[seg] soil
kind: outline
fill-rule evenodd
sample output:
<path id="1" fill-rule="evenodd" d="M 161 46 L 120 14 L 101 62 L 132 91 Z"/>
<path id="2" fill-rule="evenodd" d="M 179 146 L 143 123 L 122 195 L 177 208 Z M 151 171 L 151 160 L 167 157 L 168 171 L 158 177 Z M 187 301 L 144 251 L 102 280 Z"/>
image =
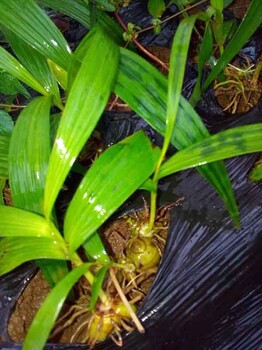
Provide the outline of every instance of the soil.
<path id="1" fill-rule="evenodd" d="M 8 326 L 8 332 L 12 341 L 19 343 L 23 342 L 27 331 L 37 311 L 40 307 L 50 291 L 50 288 L 40 272 L 40 270 L 29 283 L 19 298 L 10 319 Z M 88 327 L 88 320 L 91 316 L 88 312 L 88 304 L 90 296 L 90 288 L 86 284 L 83 278 L 78 284 L 75 291 L 77 296 L 76 304 L 72 305 L 66 304 L 63 309 L 55 327 L 51 338 L 52 342 L 63 343 L 77 342 L 82 343 L 87 341 L 85 333 L 79 330 L 83 325 Z M 117 261 L 125 256 L 126 247 L 129 240 L 134 231 L 134 227 L 145 224 L 148 219 L 148 209 L 143 210 L 127 215 L 107 225 L 102 230 L 104 234 L 101 235 L 107 246 L 112 257 Z M 135 271 L 135 275 L 131 279 L 120 271 L 117 272 L 118 279 L 124 293 L 130 302 L 139 307 L 148 292 L 156 274 L 157 268 L 153 268 L 143 272 L 139 271 Z M 170 217 L 169 209 L 173 205 L 159 208 L 156 220 L 157 231 L 152 240 L 162 254 L 165 244 Z M 104 284 L 104 289 L 110 289 L 111 294 L 116 292 L 109 278 L 107 278 Z M 68 323 L 68 327 L 64 326 Z"/>

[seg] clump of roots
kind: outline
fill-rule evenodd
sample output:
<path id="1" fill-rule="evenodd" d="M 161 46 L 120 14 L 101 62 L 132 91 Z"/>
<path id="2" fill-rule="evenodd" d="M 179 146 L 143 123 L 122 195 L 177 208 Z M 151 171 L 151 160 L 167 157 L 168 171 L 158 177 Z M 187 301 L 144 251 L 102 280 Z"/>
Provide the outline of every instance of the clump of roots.
<path id="1" fill-rule="evenodd" d="M 79 297 L 74 305 L 70 306 L 58 320 L 50 338 L 52 341 L 58 338 L 60 342 L 73 342 L 88 343 L 91 348 L 95 346 L 96 343 L 105 339 L 109 336 L 120 347 L 123 343 L 121 333 L 123 330 L 130 332 L 136 327 L 140 332 L 144 331 L 143 327 L 137 318 L 135 312 L 142 302 L 148 291 L 154 279 L 160 259 L 162 255 L 166 239 L 170 216 L 169 210 L 173 205 L 163 207 L 159 208 L 156 219 L 154 228 L 150 234 L 145 230 L 148 224 L 149 215 L 147 207 L 142 211 L 126 215 L 112 224 L 105 228 L 104 234 L 105 240 L 110 247 L 112 257 L 115 262 L 109 270 L 109 272 L 103 283 L 103 288 L 108 298 L 107 304 L 99 301 L 93 311 L 89 311 L 89 304 L 91 292 L 91 288 L 84 279 L 80 281 L 78 288 Z M 126 268 L 132 266 L 134 269 Z"/>
<path id="2" fill-rule="evenodd" d="M 246 64 L 242 65 L 236 62 L 234 65 L 229 64 L 226 68 L 224 72 L 225 77 L 225 81 L 221 82 L 217 82 L 214 87 L 215 91 L 215 95 L 218 102 L 223 109 L 225 111 L 232 114 L 239 113 L 247 112 L 257 104 L 262 95 L 262 84 L 259 78 L 260 73 L 262 66 L 262 60 L 258 63 L 256 69 L 247 57 L 245 57 Z"/>

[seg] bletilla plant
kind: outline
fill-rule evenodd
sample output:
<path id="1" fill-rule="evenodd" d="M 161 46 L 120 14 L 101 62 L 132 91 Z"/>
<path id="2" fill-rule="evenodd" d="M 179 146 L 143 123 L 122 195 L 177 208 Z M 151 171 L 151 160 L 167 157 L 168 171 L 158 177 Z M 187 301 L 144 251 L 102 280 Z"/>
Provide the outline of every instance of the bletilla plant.
<path id="1" fill-rule="evenodd" d="M 63 0 L 59 1 L 39 0 L 38 3 L 71 15 L 91 30 L 72 53 L 68 44 L 56 26 L 34 0 L 1 0 L 0 5 L 0 20 L 1 28 L 14 54 L 0 46 L 0 68 L 41 95 L 31 99 L 20 114 L 14 126 L 6 113 L 0 114 L 0 185 L 2 190 L 7 179 L 10 184 L 13 207 L 5 206 L 3 200 L 0 209 L 0 275 L 6 274 L 26 261 L 35 260 L 52 288 L 50 293 L 34 319 L 23 345 L 23 349 L 43 349 L 64 302 L 75 283 L 83 276 L 93 288 L 90 309 L 92 322 L 89 328 L 89 343 L 104 339 L 113 329 L 112 324 L 118 322 L 120 318 L 134 318 L 134 310 L 120 298 L 114 303 L 101 286 L 106 272 L 117 265 L 108 255 L 96 230 L 138 189 L 142 188 L 151 192 L 151 215 L 147 237 L 149 237 L 153 227 L 156 208 L 157 186 L 159 179 L 191 167 L 197 167 L 199 171 L 220 195 L 235 223 L 239 224 L 238 210 L 228 176 L 221 160 L 242 154 L 262 151 L 262 124 L 255 124 L 236 128 L 211 136 L 194 109 L 181 93 L 191 33 L 198 18 L 209 22 L 210 17 L 205 14 L 187 18 L 182 21 L 175 35 L 171 53 L 169 78 L 165 77 L 155 68 L 136 53 L 124 47 L 121 30 L 107 15 L 96 8 L 96 17 L 91 19 L 90 4 L 84 1 Z M 94 130 L 106 106 L 109 97 L 112 92 L 119 96 L 153 128 L 165 137 L 162 150 L 154 146 L 141 130 L 107 149 L 86 172 L 67 209 L 62 230 L 58 228 L 55 203 L 67 177 L 76 162 L 80 152 Z M 261 11 L 260 0 L 253 0 L 247 14 L 204 84 L 204 90 L 239 50 L 261 22 Z M 97 301 L 114 312 L 108 324 L 97 316 L 94 311 Z M 165 154 L 170 142 L 179 150 L 165 162 Z M 53 139 L 50 135 L 51 125 L 59 123 Z M 78 256 L 80 246 L 86 254 L 85 258 Z M 135 267 L 127 264 L 120 267 L 129 271 Z M 61 87 L 66 93 L 65 103 L 61 96 Z M 196 96 L 200 96 L 202 87 L 198 84 Z M 51 112 L 54 106 L 60 111 L 58 115 Z M 94 1 L 99 5 L 107 6 L 105 2 Z M 256 24 L 249 28 L 251 18 Z"/>

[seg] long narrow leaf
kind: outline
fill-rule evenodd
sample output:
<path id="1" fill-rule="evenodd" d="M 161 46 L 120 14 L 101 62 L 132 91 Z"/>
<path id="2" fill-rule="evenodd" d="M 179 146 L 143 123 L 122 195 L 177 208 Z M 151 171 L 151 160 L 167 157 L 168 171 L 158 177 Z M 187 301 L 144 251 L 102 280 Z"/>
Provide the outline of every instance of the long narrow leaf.
<path id="1" fill-rule="evenodd" d="M 43 197 L 45 185 L 45 180 L 50 152 L 50 98 L 46 97 L 38 97 L 30 102 L 20 115 L 16 124 L 11 138 L 9 156 L 9 168 L 10 184 L 13 200 L 16 207 L 36 212 L 37 213 L 43 213 Z"/>
<path id="2" fill-rule="evenodd" d="M 94 233 L 83 245 L 89 261 L 96 261 L 101 263 L 102 264 L 107 264 L 111 261 L 107 253 L 100 237 L 98 233 Z"/>
<path id="3" fill-rule="evenodd" d="M 7 178 L 8 178 L 8 154 L 9 150 L 10 136 L 0 135 L 0 177 Z"/>
<path id="4" fill-rule="evenodd" d="M 72 89 L 69 94 L 65 109 L 60 122 L 51 156 L 48 172 L 45 196 L 45 213 L 47 217 L 50 216 L 51 211 L 57 196 L 69 171 L 82 148 L 94 129 L 105 107 L 113 86 L 115 74 L 118 63 L 119 49 L 98 26 L 90 34 L 91 36 L 89 49 L 87 51 L 85 60 L 82 65 L 74 82 Z"/>
<path id="5" fill-rule="evenodd" d="M 91 167 L 82 181 L 68 208 L 65 219 L 64 230 L 65 241 L 67 241 L 71 251 L 74 251 L 92 235 L 101 225 L 153 172 L 156 160 L 155 156 L 160 154 L 157 149 L 157 155 L 153 150 L 150 141 L 141 131 L 111 147 L 104 152 Z"/>
<path id="6" fill-rule="evenodd" d="M 27 335 L 23 345 L 23 350 L 42 350 L 49 336 L 51 330 L 67 296 L 74 285 L 87 270 L 90 265 L 88 264 L 83 264 L 72 271 L 62 280 L 54 287 L 50 293 L 37 313 L 27 333 Z"/>
<path id="7" fill-rule="evenodd" d="M 48 94 L 54 95 L 57 100 L 59 100 L 60 96 L 57 83 L 48 65 L 45 57 L 35 49 L 24 41 L 19 38 L 18 35 L 3 27 L 2 30 L 7 40 L 10 44 L 17 57 L 24 67 L 38 80 L 40 84 L 44 87 Z"/>
<path id="8" fill-rule="evenodd" d="M 16 34 L 20 38 L 25 41 L 45 56 L 51 59 L 65 69 L 68 67 L 71 58 L 69 46 L 59 30 L 41 8 L 36 3 L 34 0 L 0 0 L 0 23 L 1 23 Z"/>
<path id="9" fill-rule="evenodd" d="M 38 92 L 43 95 L 47 95 L 48 93 L 40 83 L 21 65 L 17 59 L 16 59 L 3 48 L 0 45 L 0 68 L 7 72 L 19 80 L 20 80 Z"/>
<path id="10" fill-rule="evenodd" d="M 1 216 L 0 225 L 0 237 L 42 237 L 51 238 L 58 237 L 59 239 L 59 234 L 53 224 L 41 216 L 35 214 L 28 211 L 23 210 L 12 207 L 6 206 L 0 206 L 0 218 Z"/>
<path id="11" fill-rule="evenodd" d="M 63 244 L 63 240 L 59 242 L 53 239 L 40 237 L 39 238 L 25 237 L 8 237 L 0 240 L 0 276 L 11 271 L 25 262 L 32 260 L 41 259 L 49 259 L 68 260 L 67 247 Z"/>
<path id="12" fill-rule="evenodd" d="M 91 297 L 89 303 L 89 310 L 92 311 L 93 311 L 99 297 L 99 294 L 102 288 L 103 282 L 109 267 L 105 266 L 101 268 L 100 269 L 95 276 L 94 281 L 92 287 L 92 292 Z"/>
<path id="13" fill-rule="evenodd" d="M 234 57 L 239 51 L 247 42 L 253 34 L 258 28 L 262 22 L 262 11 L 261 0 L 252 0 L 249 8 L 246 14 L 238 28 L 235 34 L 226 47 L 223 53 L 216 64 L 206 80 L 203 86 L 203 90 L 206 90 L 210 84 L 219 74 Z"/>
<path id="14" fill-rule="evenodd" d="M 238 127 L 224 131 L 210 137 L 183 150 L 178 152 L 162 165 L 160 172 L 160 178 L 188 168 L 197 166 L 200 164 L 212 162 L 237 156 L 262 151 L 262 123 L 256 124 Z"/>
<path id="15" fill-rule="evenodd" d="M 167 101 L 167 81 L 165 77 L 153 67 L 143 59 L 137 55 L 125 49 L 120 49 L 120 62 L 119 71 L 115 86 L 115 92 L 119 97 L 130 105 L 134 111 L 140 115 L 145 121 L 161 134 L 164 135 L 165 129 L 165 120 Z M 208 132 L 200 118 L 190 104 L 181 96 L 176 125 L 172 136 L 171 143 L 177 148 L 181 150 L 196 142 L 200 141 L 209 136 Z M 225 203 L 231 216 L 238 222 L 238 210 L 230 182 L 223 163 L 214 163 L 198 167 L 198 170 L 217 191 Z"/>

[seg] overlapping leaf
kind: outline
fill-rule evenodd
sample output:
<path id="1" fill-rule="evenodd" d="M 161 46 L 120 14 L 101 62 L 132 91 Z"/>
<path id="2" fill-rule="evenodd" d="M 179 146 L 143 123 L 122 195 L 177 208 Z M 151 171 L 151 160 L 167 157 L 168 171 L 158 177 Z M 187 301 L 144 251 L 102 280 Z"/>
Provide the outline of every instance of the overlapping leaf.
<path id="1" fill-rule="evenodd" d="M 240 155 L 262 151 L 262 123 L 256 124 L 238 127 L 227 130 L 214 135 L 179 152 L 178 152 L 162 165 L 160 172 L 160 178 L 185 169 L 198 166 L 200 164 L 212 162 L 223 159 L 225 159 Z"/>
<path id="2" fill-rule="evenodd" d="M 69 245 L 71 251 L 75 250 L 91 236 L 120 205 L 150 176 L 154 169 L 156 159 L 159 155 L 158 149 L 153 150 L 150 141 L 141 131 L 106 150 L 95 162 L 85 176 L 75 194 L 68 208 L 65 219 L 64 230 L 64 236 Z"/>
<path id="3" fill-rule="evenodd" d="M 38 92 L 43 95 L 47 95 L 48 93 L 40 83 L 21 65 L 19 61 L 10 54 L 3 48 L 0 45 L 0 68 L 7 72 L 19 80 L 20 80 Z"/>
<path id="4" fill-rule="evenodd" d="M 19 37 L 37 50 L 43 55 L 51 59 L 63 68 L 67 69 L 71 58 L 69 46 L 59 30 L 41 8 L 36 3 L 34 0 L 19 1 L 15 0 L 0 0 L 0 22 Z"/>
<path id="5" fill-rule="evenodd" d="M 20 115 L 16 124 L 11 138 L 9 156 L 9 170 L 10 184 L 14 205 L 19 208 L 29 210 L 38 213 L 43 213 L 43 196 L 45 185 L 45 180 L 50 152 L 50 98 L 46 97 L 38 97 L 30 102 Z"/>
<path id="6" fill-rule="evenodd" d="M 116 71 L 118 65 L 119 49 L 98 26 L 89 34 L 91 35 L 89 48 L 87 50 L 85 59 L 78 73 L 71 90 L 60 122 L 51 156 L 48 172 L 45 195 L 45 215 L 49 216 L 57 196 L 69 171 L 82 148 L 94 129 L 105 107 L 113 85 Z"/>
<path id="7" fill-rule="evenodd" d="M 145 121 L 161 134 L 164 135 L 165 129 L 165 120 L 167 101 L 167 81 L 165 77 L 153 67 L 139 56 L 125 49 L 120 49 L 120 64 L 115 86 L 115 92 L 118 96 L 129 104 L 135 112 L 139 114 Z M 175 128 L 170 142 L 178 149 L 183 149 L 196 142 L 210 136 L 199 116 L 186 100 L 181 95 L 180 100 L 178 114 Z M 216 190 L 224 201 L 232 217 L 238 218 L 238 211 L 230 182 L 223 164 L 219 162 L 198 167 L 199 171 Z"/>
<path id="8" fill-rule="evenodd" d="M 49 68 L 45 57 L 35 49 L 24 41 L 19 38 L 18 35 L 12 32 L 4 27 L 2 29 L 6 38 L 10 44 L 18 59 L 29 72 L 38 80 L 40 84 L 44 87 L 48 94 L 54 95 L 57 101 L 59 101 L 60 97 L 57 83 L 54 76 Z"/>
<path id="9" fill-rule="evenodd" d="M 30 327 L 23 345 L 23 350 L 42 350 L 48 338 L 52 328 L 65 300 L 71 289 L 74 285 L 87 270 L 90 265 L 88 264 L 83 264 L 72 271 L 62 280 L 54 287 L 50 293 L 37 313 Z"/>

